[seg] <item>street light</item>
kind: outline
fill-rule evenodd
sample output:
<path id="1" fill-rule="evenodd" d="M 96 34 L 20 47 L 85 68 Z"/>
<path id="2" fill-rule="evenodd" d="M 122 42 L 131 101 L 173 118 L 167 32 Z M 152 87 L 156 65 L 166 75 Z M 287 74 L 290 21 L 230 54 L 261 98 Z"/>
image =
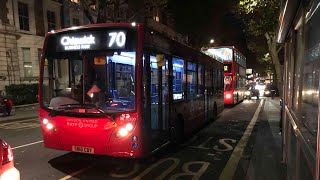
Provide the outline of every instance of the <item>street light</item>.
<path id="1" fill-rule="evenodd" d="M 211 44 L 214 43 L 214 39 L 211 39 L 210 42 Z"/>

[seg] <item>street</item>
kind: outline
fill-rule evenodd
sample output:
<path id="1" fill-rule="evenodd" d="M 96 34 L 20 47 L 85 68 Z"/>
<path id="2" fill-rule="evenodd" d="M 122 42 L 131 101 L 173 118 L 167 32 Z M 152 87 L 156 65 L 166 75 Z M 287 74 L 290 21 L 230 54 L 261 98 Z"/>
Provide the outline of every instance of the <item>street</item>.
<path id="1" fill-rule="evenodd" d="M 270 99 L 266 98 L 258 100 L 254 99 L 249 100 L 245 100 L 241 103 L 232 107 L 226 107 L 218 119 L 201 130 L 179 147 L 175 147 L 169 146 L 148 159 L 139 160 L 108 157 L 75 153 L 49 149 L 43 147 L 41 131 L 38 119 L 32 119 L 8 122 L 0 122 L 0 137 L 6 140 L 13 147 L 16 168 L 20 171 L 22 180 L 37 179 L 111 179 L 229 179 L 233 176 L 242 179 L 246 175 L 257 132 L 257 126 L 260 122 L 258 115 L 263 107 Z"/>

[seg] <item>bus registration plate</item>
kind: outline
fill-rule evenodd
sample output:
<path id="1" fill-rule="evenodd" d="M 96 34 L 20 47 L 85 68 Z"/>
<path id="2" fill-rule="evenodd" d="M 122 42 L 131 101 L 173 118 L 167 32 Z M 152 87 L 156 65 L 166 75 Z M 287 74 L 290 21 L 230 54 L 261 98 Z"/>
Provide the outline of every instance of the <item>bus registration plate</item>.
<path id="1" fill-rule="evenodd" d="M 72 146 L 72 151 L 77 152 L 86 153 L 90 154 L 94 154 L 94 148 L 88 147 L 76 146 Z"/>

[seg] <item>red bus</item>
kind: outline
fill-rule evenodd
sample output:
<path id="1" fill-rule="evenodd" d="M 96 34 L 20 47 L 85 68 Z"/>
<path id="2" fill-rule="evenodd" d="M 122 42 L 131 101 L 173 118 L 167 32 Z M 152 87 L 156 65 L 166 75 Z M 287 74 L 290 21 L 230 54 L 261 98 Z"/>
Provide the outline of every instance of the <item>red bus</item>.
<path id="1" fill-rule="evenodd" d="M 223 61 L 224 65 L 224 104 L 236 104 L 240 102 L 244 99 L 245 86 L 246 80 L 246 59 L 235 47 L 231 46 L 223 46 L 221 47 L 211 47 L 207 49 L 206 50 L 207 54 L 211 54 L 211 56 L 220 61 Z"/>
<path id="2" fill-rule="evenodd" d="M 99 24 L 76 27 L 54 31 L 47 34 L 44 42 L 39 82 L 39 90 L 40 120 L 45 147 L 54 149 L 85 153 L 134 158 L 145 157 L 172 142 L 180 142 L 214 118 L 223 110 L 223 64 L 216 60 L 177 41 L 162 33 L 141 24 L 119 23 Z"/>

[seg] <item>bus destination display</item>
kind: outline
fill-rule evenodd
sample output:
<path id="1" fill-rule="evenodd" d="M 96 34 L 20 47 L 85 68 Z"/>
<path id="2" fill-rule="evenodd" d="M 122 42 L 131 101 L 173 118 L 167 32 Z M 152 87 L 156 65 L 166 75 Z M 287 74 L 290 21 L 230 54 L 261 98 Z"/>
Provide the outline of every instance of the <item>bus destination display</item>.
<path id="1" fill-rule="evenodd" d="M 58 35 L 57 40 L 57 45 L 56 50 L 59 52 L 69 51 L 88 50 L 95 50 L 118 49 L 126 49 L 128 45 L 127 40 L 127 32 L 124 30 L 110 30 L 108 31 L 100 31 L 90 32 L 74 33 L 70 33 Z"/>

